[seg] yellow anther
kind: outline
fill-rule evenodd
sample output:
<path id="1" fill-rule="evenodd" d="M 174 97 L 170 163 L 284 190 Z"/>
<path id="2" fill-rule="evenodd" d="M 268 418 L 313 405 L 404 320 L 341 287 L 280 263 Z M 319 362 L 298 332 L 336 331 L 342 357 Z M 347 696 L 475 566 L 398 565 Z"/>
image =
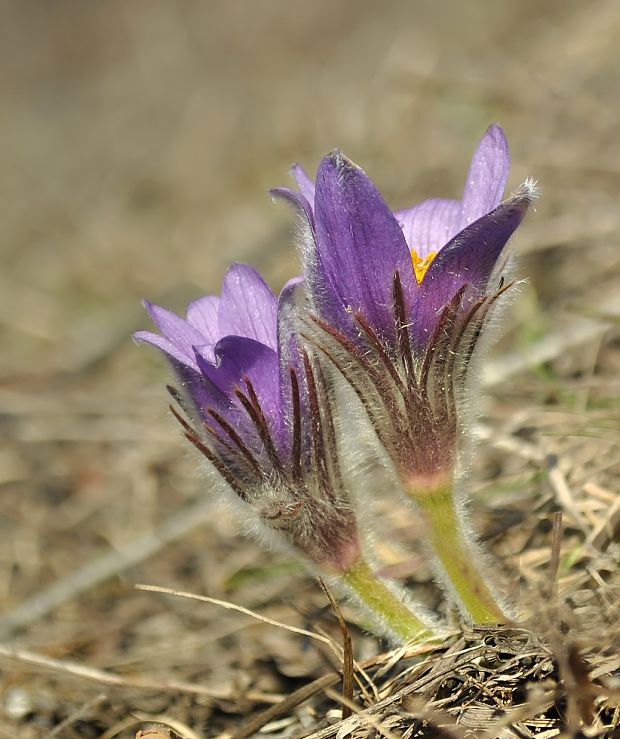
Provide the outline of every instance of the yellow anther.
<path id="1" fill-rule="evenodd" d="M 413 248 L 411 252 L 413 267 L 417 282 L 420 284 L 424 277 L 427 270 L 435 257 L 437 253 L 436 251 L 430 252 L 425 257 L 421 258 Z"/>

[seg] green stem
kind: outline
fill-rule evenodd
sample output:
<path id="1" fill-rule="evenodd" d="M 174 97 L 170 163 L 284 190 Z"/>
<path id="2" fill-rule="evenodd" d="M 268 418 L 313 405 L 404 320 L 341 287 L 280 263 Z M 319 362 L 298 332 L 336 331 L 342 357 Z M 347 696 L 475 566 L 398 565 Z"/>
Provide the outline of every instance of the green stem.
<path id="1" fill-rule="evenodd" d="M 456 511 L 450 484 L 443 482 L 430 489 L 412 485 L 408 487 L 407 491 L 412 500 L 419 506 L 425 519 L 431 544 L 451 585 L 456 593 L 463 609 L 467 612 L 474 624 L 501 623 L 506 621 L 506 617 L 476 564 L 472 547 L 465 539 L 462 525 Z"/>
<path id="2" fill-rule="evenodd" d="M 369 610 L 376 621 L 387 626 L 391 632 L 405 642 L 419 641 L 430 638 L 433 634 L 432 629 L 419 618 L 380 580 L 373 573 L 370 567 L 364 559 L 360 558 L 346 570 L 342 573 L 342 577 L 347 586 L 354 592 L 357 597 Z"/>

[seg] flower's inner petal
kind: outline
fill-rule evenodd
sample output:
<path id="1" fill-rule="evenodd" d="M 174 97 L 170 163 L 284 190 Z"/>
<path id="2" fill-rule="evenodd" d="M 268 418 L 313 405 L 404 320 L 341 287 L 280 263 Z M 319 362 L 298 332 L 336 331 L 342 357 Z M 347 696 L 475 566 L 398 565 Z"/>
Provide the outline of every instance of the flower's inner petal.
<path id="1" fill-rule="evenodd" d="M 416 252 L 421 258 L 425 258 L 429 253 L 436 252 L 454 236 L 458 230 L 459 220 L 461 212 L 461 203 L 456 200 L 433 198 L 407 209 L 395 212 L 395 216 L 403 231 L 409 249 Z"/>
<path id="2" fill-rule="evenodd" d="M 219 335 L 218 312 L 220 299 L 219 296 L 213 296 L 209 295 L 198 299 L 189 304 L 187 311 L 187 322 L 201 333 L 208 343 L 215 344 L 221 336 Z"/>
<path id="3" fill-rule="evenodd" d="M 186 321 L 167 309 L 145 301 L 144 304 L 150 316 L 160 331 L 171 343 L 175 345 L 179 352 L 193 363 L 193 345 L 204 343 L 204 338 L 200 332 Z"/>
<path id="4" fill-rule="evenodd" d="M 133 334 L 134 341 L 147 343 L 161 350 L 170 358 L 176 361 L 178 364 L 197 369 L 196 361 L 193 354 L 190 356 L 176 343 L 165 337 L 148 331 L 138 331 Z"/>
<path id="5" fill-rule="evenodd" d="M 420 257 L 414 249 L 411 252 L 413 266 L 416 279 L 418 284 L 421 283 L 430 265 L 437 254 L 436 251 L 427 253 L 425 257 Z"/>
<path id="6" fill-rule="evenodd" d="M 481 140 L 472 158 L 465 185 L 462 199 L 460 220 L 458 224 L 459 231 L 497 207 L 501 201 L 509 173 L 510 163 L 510 155 L 507 141 L 503 131 L 499 125 L 493 123 L 487 130 Z"/>
<path id="7" fill-rule="evenodd" d="M 312 208 L 314 207 L 315 191 L 315 184 L 302 167 L 295 163 L 291 168 L 291 172 L 296 182 L 300 192 L 308 202 Z"/>
<path id="8" fill-rule="evenodd" d="M 230 335 L 241 336 L 253 339 L 275 350 L 277 349 L 277 299 L 258 272 L 248 265 L 234 264 L 227 272 L 224 279 L 218 311 L 219 335 L 223 337 Z"/>

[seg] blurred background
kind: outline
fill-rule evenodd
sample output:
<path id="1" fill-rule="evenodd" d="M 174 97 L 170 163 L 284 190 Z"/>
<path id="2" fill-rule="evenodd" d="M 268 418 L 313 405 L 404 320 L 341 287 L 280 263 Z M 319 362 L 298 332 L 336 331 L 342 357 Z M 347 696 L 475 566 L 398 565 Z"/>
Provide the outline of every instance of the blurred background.
<path id="1" fill-rule="evenodd" d="M 484 442 L 474 472 L 480 497 L 501 478 L 512 495 L 530 491 L 549 454 L 564 454 L 537 438 L 576 434 L 566 477 L 578 491 L 588 481 L 604 489 L 618 456 L 617 403 L 620 248 L 620 8 L 615 0 L 528 0 L 456 2 L 333 0 L 193 1 L 4 0 L 0 5 L 0 414 L 0 591 L 2 639 L 34 652 L 119 672 L 189 678 L 224 688 L 248 684 L 277 692 L 318 668 L 315 656 L 301 659 L 284 638 L 221 614 L 132 590 L 140 580 L 228 598 L 292 622 L 304 619 L 281 596 L 291 590 L 291 565 L 237 537 L 228 517 L 201 508 L 194 519 L 173 518 L 204 495 L 205 482 L 166 409 L 165 368 L 153 351 L 132 345 L 131 332 L 149 325 L 140 303 L 144 296 L 181 312 L 188 300 L 217 290 L 229 262 L 243 260 L 261 269 L 276 292 L 297 270 L 293 214 L 283 205 L 270 203 L 268 188 L 289 183 L 288 168 L 296 160 L 312 173 L 322 155 L 337 146 L 367 170 L 395 210 L 430 196 L 459 197 L 472 151 L 489 122 L 499 121 L 508 133 L 513 159 L 509 189 L 530 175 L 538 179 L 544 194 L 513 242 L 527 283 L 507 315 L 507 338 L 493 354 L 500 374 L 513 365 L 520 380 L 492 387 L 487 416 L 491 434 L 530 441 L 534 459 L 524 460 Z M 6 659 L 0 736 L 34 736 L 67 720 L 79 706 L 92 705 L 65 736 L 95 736 L 131 715 L 171 713 L 195 727 L 227 710 L 225 704 L 183 696 L 107 695 L 96 702 L 100 686 L 76 688 L 69 675 L 50 673 Z M 268 651 L 279 670 L 255 670 Z M 295 584 L 322 602 L 311 580 Z M 585 453 L 583 437 L 598 440 Z"/>

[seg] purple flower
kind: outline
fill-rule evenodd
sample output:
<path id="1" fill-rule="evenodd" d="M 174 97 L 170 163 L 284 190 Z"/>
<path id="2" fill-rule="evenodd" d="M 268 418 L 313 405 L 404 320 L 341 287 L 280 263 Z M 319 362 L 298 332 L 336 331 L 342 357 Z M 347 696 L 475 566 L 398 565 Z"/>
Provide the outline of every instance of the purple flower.
<path id="1" fill-rule="evenodd" d="M 325 157 L 318 168 L 315 184 L 298 164 L 292 169 L 300 192 L 284 188 L 275 189 L 273 193 L 293 201 L 306 216 L 310 233 L 303 254 L 306 264 L 307 288 L 321 317 L 352 335 L 356 334 L 351 315 L 360 309 L 383 335 L 393 339 L 395 335 L 392 285 L 395 272 L 399 272 L 413 335 L 423 343 L 431 337 L 440 311 L 465 284 L 482 293 L 509 237 L 521 221 L 532 198 L 532 186 L 525 185 L 502 204 L 501 200 L 509 168 L 508 145 L 500 126 L 491 125 L 474 153 L 461 200 L 432 199 L 393 214 L 366 173 L 337 151 Z"/>
<path id="2" fill-rule="evenodd" d="M 494 124 L 486 131 L 473 156 L 461 200 L 432 199 L 393 214 L 366 173 L 336 150 L 321 161 L 314 183 L 298 165 L 293 170 L 300 192 L 282 188 L 272 192 L 293 202 L 304 216 L 302 256 L 305 263 L 306 287 L 316 322 L 323 330 L 324 338 L 314 339 L 338 366 L 359 394 L 375 427 L 401 472 L 407 476 L 430 476 L 453 468 L 458 404 L 470 360 L 490 307 L 505 288 L 502 272 L 505 244 L 522 220 L 536 192 L 532 183 L 528 181 L 501 203 L 509 168 L 508 144 L 500 127 Z"/>
<path id="3" fill-rule="evenodd" d="M 507 610 L 494 591 L 492 581 L 479 569 L 484 564 L 463 514 L 463 506 L 455 501 L 454 481 L 459 449 L 459 433 L 466 435 L 465 400 L 472 401 L 471 360 L 491 309 L 505 289 L 506 243 L 523 218 L 537 191 L 530 180 L 501 202 L 509 168 L 508 146 L 502 130 L 495 124 L 486 131 L 473 156 L 461 200 L 432 199 L 394 214 L 368 176 L 337 150 L 321 160 L 314 183 L 298 165 L 293 170 L 300 192 L 280 188 L 273 193 L 292 201 L 303 215 L 302 250 L 311 313 L 303 331 L 303 338 L 323 352 L 355 390 L 397 474 L 404 494 L 416 505 L 434 559 L 437 577 L 468 619 L 478 624 L 505 621 Z"/>
<path id="4" fill-rule="evenodd" d="M 294 319 L 299 279 L 289 281 L 277 299 L 258 273 L 248 265 L 234 264 L 225 275 L 220 296 L 205 296 L 189 304 L 185 320 L 164 308 L 145 302 L 146 307 L 160 333 L 140 331 L 133 335 L 136 340 L 148 343 L 163 351 L 171 364 L 180 387 L 172 393 L 189 419 L 189 423 L 174 411 L 184 428 L 186 437 L 204 454 L 254 516 L 262 532 L 296 550 L 330 571 L 343 571 L 360 556 L 357 525 L 340 477 L 329 395 L 320 367 L 296 344 Z"/>
<path id="5" fill-rule="evenodd" d="M 298 304 L 304 299 L 299 277 L 288 282 L 277 300 L 258 273 L 250 267 L 236 263 L 227 271 L 220 296 L 206 296 L 190 304 L 185 320 L 167 310 L 147 302 L 146 307 L 160 333 L 138 332 L 133 337 L 162 349 L 173 367 L 180 389 L 171 391 L 189 420 L 172 408 L 188 439 L 206 457 L 235 494 L 259 538 L 300 554 L 338 582 L 366 611 L 379 632 L 403 642 L 431 637 L 433 629 L 431 616 L 420 617 L 413 608 L 402 601 L 402 594 L 379 580 L 363 556 L 356 518 L 347 492 L 350 481 L 341 474 L 338 447 L 332 414 L 332 393 L 320 364 L 299 345 L 296 332 Z"/>

